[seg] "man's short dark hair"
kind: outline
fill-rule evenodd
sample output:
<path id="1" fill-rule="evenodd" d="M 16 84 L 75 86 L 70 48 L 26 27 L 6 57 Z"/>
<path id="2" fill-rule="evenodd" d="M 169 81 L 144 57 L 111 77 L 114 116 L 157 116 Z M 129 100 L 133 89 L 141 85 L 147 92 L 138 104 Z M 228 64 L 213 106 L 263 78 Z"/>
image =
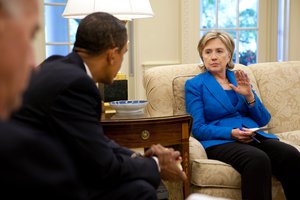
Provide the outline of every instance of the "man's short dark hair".
<path id="1" fill-rule="evenodd" d="M 76 35 L 76 40 L 74 46 L 75 52 L 77 48 L 81 48 L 86 50 L 88 54 L 98 55 L 109 49 L 117 47 L 120 51 L 122 49 L 127 41 L 127 31 L 125 25 L 126 24 L 115 17 L 107 13 L 99 12 L 88 15 L 83 19 L 82 19 L 79 25 Z"/>

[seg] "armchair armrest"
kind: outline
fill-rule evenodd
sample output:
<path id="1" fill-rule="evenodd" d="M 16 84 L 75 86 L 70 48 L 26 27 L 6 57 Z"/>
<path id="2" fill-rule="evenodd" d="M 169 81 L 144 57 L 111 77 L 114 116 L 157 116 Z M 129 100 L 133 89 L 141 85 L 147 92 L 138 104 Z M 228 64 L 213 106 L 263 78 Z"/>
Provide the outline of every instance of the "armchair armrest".
<path id="1" fill-rule="evenodd" d="M 190 136 L 189 141 L 190 160 L 190 162 L 197 159 L 207 159 L 206 151 L 205 150 L 199 141 L 192 136 Z"/>

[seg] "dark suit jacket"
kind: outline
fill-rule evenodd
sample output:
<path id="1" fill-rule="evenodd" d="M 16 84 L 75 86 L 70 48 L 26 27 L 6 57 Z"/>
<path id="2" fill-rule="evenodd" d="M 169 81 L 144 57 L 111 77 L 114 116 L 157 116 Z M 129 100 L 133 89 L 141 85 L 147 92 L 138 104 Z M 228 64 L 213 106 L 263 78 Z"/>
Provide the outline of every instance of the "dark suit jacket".
<path id="1" fill-rule="evenodd" d="M 74 52 L 65 57 L 48 58 L 32 76 L 28 90 L 24 97 L 24 105 L 20 111 L 15 115 L 15 119 L 22 122 L 36 127 L 61 139 L 61 140 L 68 149 L 76 165 L 82 183 L 90 190 L 104 190 L 116 187 L 121 183 L 136 179 L 144 179 L 156 188 L 160 182 L 160 176 L 157 165 L 153 159 L 149 158 L 130 158 L 132 152 L 115 144 L 105 136 L 101 125 L 99 122 L 101 115 L 101 100 L 99 91 L 94 82 L 87 74 L 82 59 Z"/>
<path id="2" fill-rule="evenodd" d="M 260 100 L 254 92 L 256 103 L 252 106 L 247 105 L 245 97 L 237 93 L 238 103 L 234 106 L 233 106 L 225 91 L 208 70 L 207 72 L 200 74 L 186 82 L 185 89 L 186 106 L 187 110 L 192 116 L 194 120 L 192 130 L 193 134 L 201 143 L 206 148 L 212 146 L 236 141 L 231 138 L 231 132 L 233 128 L 243 128 L 241 127 L 254 128 L 264 126 L 268 123 L 271 117 L 269 113 Z M 233 71 L 227 70 L 226 75 L 231 83 L 236 86 L 237 84 Z M 274 134 L 267 134 L 261 131 L 257 133 L 268 138 L 277 138 Z"/>
<path id="3" fill-rule="evenodd" d="M 52 199 L 83 199 L 82 193 L 74 166 L 63 147 L 59 142 L 41 132 L 26 128 L 11 122 L 0 122 L 0 157 L 1 161 L 0 168 L 0 183 L 1 199 Z"/>

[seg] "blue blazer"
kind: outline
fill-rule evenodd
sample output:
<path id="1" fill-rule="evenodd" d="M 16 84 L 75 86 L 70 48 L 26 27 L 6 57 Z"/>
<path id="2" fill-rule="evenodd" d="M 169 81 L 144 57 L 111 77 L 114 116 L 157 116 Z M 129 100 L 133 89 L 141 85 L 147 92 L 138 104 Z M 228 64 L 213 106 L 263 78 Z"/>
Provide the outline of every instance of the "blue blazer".
<path id="1" fill-rule="evenodd" d="M 237 141 L 231 138 L 231 131 L 235 128 L 245 127 L 250 128 L 261 127 L 267 125 L 270 120 L 271 116 L 254 91 L 256 103 L 252 107 L 247 104 L 244 96 L 237 94 L 238 102 L 234 107 L 225 91 L 208 70 L 207 72 L 200 74 L 186 82 L 185 87 L 186 109 L 188 113 L 190 113 L 193 118 L 192 135 L 200 141 L 202 145 L 206 148 L 213 146 L 230 142 L 234 142 Z M 229 80 L 233 85 L 238 86 L 233 71 L 226 70 L 226 73 Z M 279 139 L 274 135 L 265 133 L 262 131 L 257 133 L 267 138 Z"/>

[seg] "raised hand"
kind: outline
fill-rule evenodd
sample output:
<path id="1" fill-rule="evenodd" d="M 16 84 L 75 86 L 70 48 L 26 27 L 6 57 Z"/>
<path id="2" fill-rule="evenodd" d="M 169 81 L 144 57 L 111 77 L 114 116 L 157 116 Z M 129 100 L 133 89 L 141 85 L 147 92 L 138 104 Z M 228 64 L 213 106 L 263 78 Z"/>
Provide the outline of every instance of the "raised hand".
<path id="1" fill-rule="evenodd" d="M 251 86 L 249 79 L 247 75 L 244 71 L 240 70 L 235 70 L 234 72 L 237 82 L 237 86 L 236 88 L 233 84 L 229 84 L 230 87 L 236 92 L 242 95 L 246 98 L 248 102 L 254 99 L 254 95 L 252 91 Z"/>

